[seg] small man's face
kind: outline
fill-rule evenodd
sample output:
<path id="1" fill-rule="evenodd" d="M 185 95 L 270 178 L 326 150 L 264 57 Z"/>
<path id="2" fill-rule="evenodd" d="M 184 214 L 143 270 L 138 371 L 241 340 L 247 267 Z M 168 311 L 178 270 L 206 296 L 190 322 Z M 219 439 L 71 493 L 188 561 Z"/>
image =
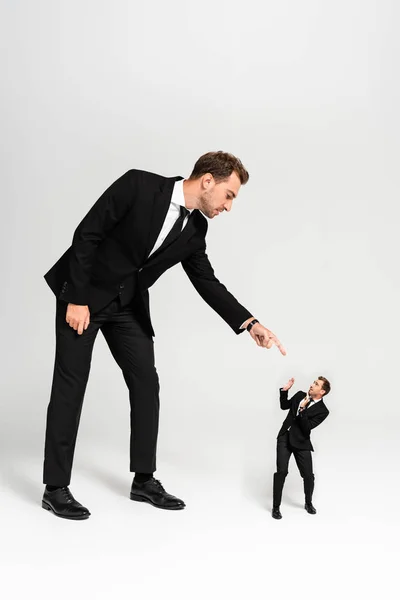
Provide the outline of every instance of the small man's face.
<path id="1" fill-rule="evenodd" d="M 325 393 L 325 392 L 322 387 L 323 385 L 323 381 L 319 379 L 316 379 L 311 385 L 309 389 L 309 396 L 312 397 L 316 397 L 321 398 Z"/>

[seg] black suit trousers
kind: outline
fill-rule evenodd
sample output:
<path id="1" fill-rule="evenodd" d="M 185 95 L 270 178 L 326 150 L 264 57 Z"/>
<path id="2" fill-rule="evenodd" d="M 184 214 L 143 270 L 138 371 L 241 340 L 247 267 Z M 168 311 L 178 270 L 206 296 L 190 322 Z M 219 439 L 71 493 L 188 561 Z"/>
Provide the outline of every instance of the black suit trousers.
<path id="1" fill-rule="evenodd" d="M 290 458 L 293 452 L 299 471 L 304 483 L 305 502 L 311 503 L 314 486 L 314 479 L 311 451 L 298 449 L 294 447 L 290 444 L 288 431 L 278 437 L 277 442 L 277 470 L 274 475 L 273 488 L 273 503 L 274 507 L 279 507 L 281 502 L 283 488 L 286 477 L 288 473 L 288 467 Z"/>
<path id="2" fill-rule="evenodd" d="M 81 336 L 65 322 L 67 303 L 58 300 L 56 315 L 56 353 L 51 396 L 47 414 L 44 469 L 44 484 L 66 486 L 70 483 L 72 464 L 84 396 L 89 375 L 93 348 L 99 329 L 104 336 L 114 358 L 121 369 L 128 388 L 131 410 L 130 471 L 153 473 L 156 469 L 156 450 L 158 431 L 159 409 L 159 381 L 154 362 L 153 339 L 143 328 L 135 316 L 132 304 L 123 307 L 118 297 L 100 311 L 92 316 L 88 329 Z"/>

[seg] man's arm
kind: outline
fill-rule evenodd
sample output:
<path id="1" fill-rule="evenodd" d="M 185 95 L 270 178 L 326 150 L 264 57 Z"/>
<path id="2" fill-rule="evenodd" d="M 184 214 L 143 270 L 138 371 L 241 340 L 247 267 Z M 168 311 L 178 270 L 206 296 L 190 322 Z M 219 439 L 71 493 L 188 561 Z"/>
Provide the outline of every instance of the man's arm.
<path id="1" fill-rule="evenodd" d="M 107 235 L 126 214 L 132 206 L 135 195 L 136 182 L 135 171 L 128 171 L 111 185 L 102 195 L 92 207 L 76 229 L 73 237 L 69 267 L 70 279 L 64 288 L 60 297 L 65 301 L 77 305 L 87 305 L 89 301 L 88 296 L 89 284 L 97 248 L 101 242 Z"/>
<path id="2" fill-rule="evenodd" d="M 182 265 L 189 278 L 196 289 L 201 296 L 230 326 L 236 334 L 242 333 L 246 327 L 254 318 L 248 310 L 244 308 L 215 276 L 213 269 L 206 253 L 206 244 L 203 248 L 195 252 L 182 262 Z M 268 349 L 276 344 L 282 354 L 286 356 L 286 352 L 281 343 L 271 331 L 264 327 L 261 323 L 258 322 L 253 325 L 249 331 L 251 336 L 257 345 Z"/>
<path id="3" fill-rule="evenodd" d="M 183 267 L 191 282 L 204 301 L 220 315 L 236 334 L 242 333 L 245 329 L 240 327 L 244 322 L 251 318 L 252 314 L 236 300 L 236 299 L 216 277 L 214 271 L 206 253 L 206 246 L 195 252 L 182 262 Z"/>
<path id="4" fill-rule="evenodd" d="M 293 385 L 295 381 L 296 380 L 292 377 L 287 383 L 286 385 L 281 388 L 280 389 L 280 406 L 282 410 L 286 410 L 290 409 L 293 400 L 297 395 L 299 392 L 289 400 L 288 397 L 288 392 L 291 388 Z"/>
<path id="5" fill-rule="evenodd" d="M 329 413 L 328 411 L 325 413 L 321 413 L 309 418 L 307 413 L 307 409 L 305 409 L 300 411 L 296 418 L 303 433 L 305 437 L 309 436 L 312 429 L 316 427 L 324 421 L 327 417 Z"/>
<path id="6" fill-rule="evenodd" d="M 288 390 L 284 390 L 283 388 L 280 388 L 280 406 L 282 410 L 286 410 L 290 409 L 293 400 L 288 398 Z"/>

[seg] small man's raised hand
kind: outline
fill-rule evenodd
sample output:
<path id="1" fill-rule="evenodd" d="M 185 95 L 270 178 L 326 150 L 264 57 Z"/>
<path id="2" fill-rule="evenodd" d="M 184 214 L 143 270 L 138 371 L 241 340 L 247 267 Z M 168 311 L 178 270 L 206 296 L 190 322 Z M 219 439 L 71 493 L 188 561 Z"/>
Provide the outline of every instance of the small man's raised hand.
<path id="1" fill-rule="evenodd" d="M 282 389 L 284 391 L 288 391 L 293 385 L 295 381 L 296 380 L 292 377 Z"/>

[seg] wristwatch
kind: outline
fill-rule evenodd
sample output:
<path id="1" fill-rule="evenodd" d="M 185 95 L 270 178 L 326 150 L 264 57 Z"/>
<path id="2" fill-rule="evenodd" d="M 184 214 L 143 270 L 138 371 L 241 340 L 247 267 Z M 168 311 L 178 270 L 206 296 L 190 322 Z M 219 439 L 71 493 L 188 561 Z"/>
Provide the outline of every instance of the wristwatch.
<path id="1" fill-rule="evenodd" d="M 260 322 L 256 319 L 253 320 L 248 324 L 246 329 L 249 333 L 252 328 L 254 324 L 258 323 Z"/>

